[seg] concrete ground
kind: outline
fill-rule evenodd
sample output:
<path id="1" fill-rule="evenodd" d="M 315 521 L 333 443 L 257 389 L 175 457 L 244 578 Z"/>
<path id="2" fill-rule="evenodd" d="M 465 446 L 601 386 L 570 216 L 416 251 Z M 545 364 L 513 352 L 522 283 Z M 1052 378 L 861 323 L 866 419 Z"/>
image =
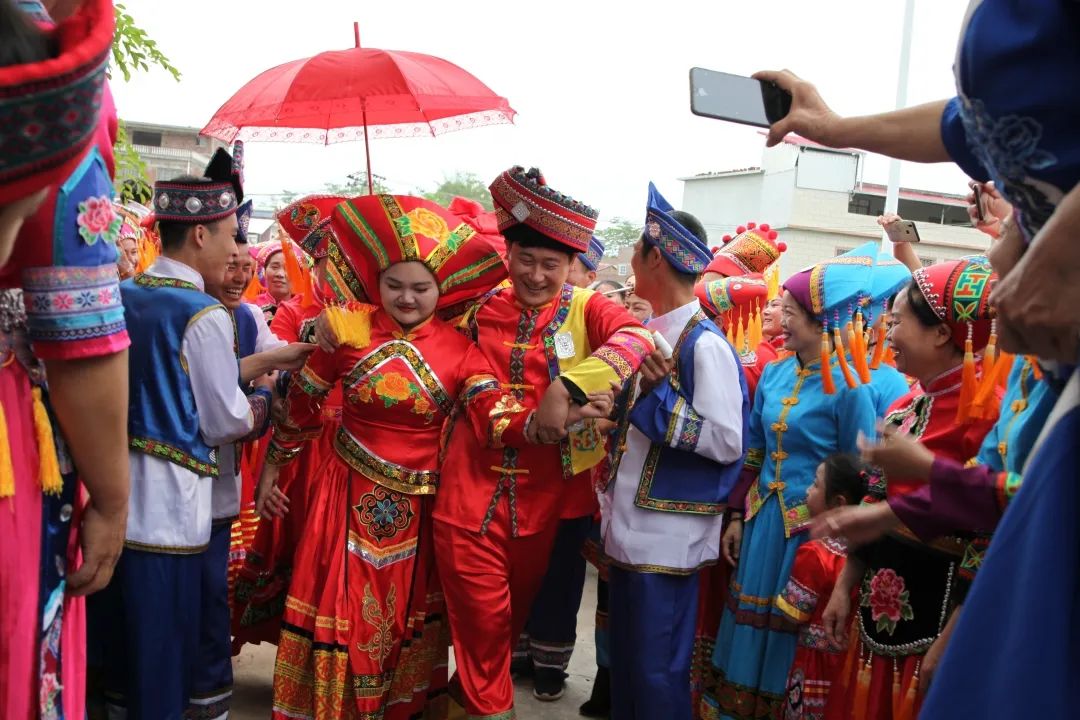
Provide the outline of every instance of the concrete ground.
<path id="1" fill-rule="evenodd" d="M 594 621 L 596 602 L 596 570 L 589 565 L 584 595 L 578 617 L 577 644 L 568 669 L 569 675 L 565 694 L 560 700 L 553 702 L 540 702 L 533 697 L 531 681 L 521 680 L 516 683 L 516 711 L 519 720 L 565 720 L 579 717 L 578 708 L 590 696 L 595 669 Z M 276 646 L 264 644 L 257 646 L 247 645 L 242 653 L 234 659 L 234 694 L 230 716 L 234 720 L 264 720 L 269 717 L 272 698 L 272 680 Z M 451 672 L 454 666 L 451 650 Z"/>

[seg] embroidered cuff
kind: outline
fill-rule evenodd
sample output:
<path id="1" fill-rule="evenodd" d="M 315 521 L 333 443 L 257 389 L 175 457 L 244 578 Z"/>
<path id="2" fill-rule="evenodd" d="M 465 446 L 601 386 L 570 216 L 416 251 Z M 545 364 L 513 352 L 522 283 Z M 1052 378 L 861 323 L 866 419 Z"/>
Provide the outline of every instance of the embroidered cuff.
<path id="1" fill-rule="evenodd" d="M 277 466 L 282 466 L 289 463 L 299 455 L 302 446 L 298 446 L 293 448 L 283 448 L 274 437 L 270 442 L 267 449 L 266 458 L 265 462 L 270 465 Z"/>

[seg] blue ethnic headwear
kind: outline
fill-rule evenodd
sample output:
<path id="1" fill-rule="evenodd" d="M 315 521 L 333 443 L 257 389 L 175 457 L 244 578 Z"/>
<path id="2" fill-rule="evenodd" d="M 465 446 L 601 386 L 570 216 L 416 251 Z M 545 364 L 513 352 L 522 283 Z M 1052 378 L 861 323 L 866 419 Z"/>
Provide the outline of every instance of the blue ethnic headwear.
<path id="1" fill-rule="evenodd" d="M 253 211 L 253 203 L 250 199 L 243 202 L 236 211 L 238 226 L 236 237 L 236 242 L 242 244 L 248 243 L 248 233 L 250 221 Z"/>
<path id="2" fill-rule="evenodd" d="M 644 240 L 659 249 L 666 259 L 679 271 L 689 274 L 700 274 L 713 258 L 709 246 L 677 221 L 671 214 L 674 209 L 650 181 L 645 225 Z"/>
<path id="3" fill-rule="evenodd" d="M 594 235 L 590 240 L 587 252 L 579 253 L 578 256 L 581 261 L 589 271 L 595 272 L 598 268 L 605 251 L 605 247 L 602 241 Z"/>
<path id="4" fill-rule="evenodd" d="M 892 297 L 910 281 L 912 277 L 911 271 L 900 261 L 888 253 L 880 252 L 875 263 L 871 280 L 869 296 L 863 310 L 864 319 L 867 326 L 873 324 L 885 311 L 886 303 Z"/>

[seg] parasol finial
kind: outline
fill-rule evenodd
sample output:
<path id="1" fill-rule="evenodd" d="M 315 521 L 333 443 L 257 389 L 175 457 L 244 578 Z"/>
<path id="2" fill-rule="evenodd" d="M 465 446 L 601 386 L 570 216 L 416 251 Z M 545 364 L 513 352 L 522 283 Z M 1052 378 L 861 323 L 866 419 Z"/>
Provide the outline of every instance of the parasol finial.
<path id="1" fill-rule="evenodd" d="M 358 21 L 353 23 L 354 32 L 355 48 L 360 49 L 360 36 L 359 25 Z"/>

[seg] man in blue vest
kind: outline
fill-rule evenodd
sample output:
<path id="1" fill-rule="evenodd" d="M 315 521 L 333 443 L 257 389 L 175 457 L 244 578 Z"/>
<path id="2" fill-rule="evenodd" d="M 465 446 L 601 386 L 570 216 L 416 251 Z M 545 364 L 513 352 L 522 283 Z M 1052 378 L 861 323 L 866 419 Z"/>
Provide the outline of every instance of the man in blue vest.
<path id="1" fill-rule="evenodd" d="M 273 378 L 260 378 L 250 396 L 239 388 L 233 323 L 226 308 L 204 291 L 206 277 L 219 278 L 236 249 L 237 209 L 243 192 L 238 168 L 225 150 L 218 150 L 202 177 L 187 176 L 155 184 L 153 204 L 163 253 L 146 272 L 120 285 L 132 344 L 129 386 L 129 464 L 132 477 L 125 547 L 112 582 L 97 600 L 93 620 L 103 654 L 105 691 L 110 710 L 136 718 L 178 718 L 190 711 L 203 718 L 226 715 L 231 687 L 196 693 L 197 675 L 202 662 L 204 604 L 212 604 L 219 589 L 203 580 L 211 536 L 213 485 L 219 474 L 217 448 L 266 429 L 272 397 Z M 228 623 L 221 630 L 228 643 Z"/>
<path id="2" fill-rule="evenodd" d="M 655 314 L 648 327 L 666 341 L 642 364 L 636 400 L 618 432 L 623 455 L 601 500 L 605 554 L 610 558 L 610 642 L 613 720 L 691 719 L 690 672 L 698 598 L 698 571 L 718 559 L 722 517 L 727 497 L 741 470 L 749 407 L 746 385 L 738 356 L 721 331 L 704 315 L 694 294 L 695 280 L 712 258 L 704 230 L 694 216 L 673 209 L 650 183 L 645 230 L 635 246 L 632 264 L 637 283 L 634 291 L 652 305 Z"/>

